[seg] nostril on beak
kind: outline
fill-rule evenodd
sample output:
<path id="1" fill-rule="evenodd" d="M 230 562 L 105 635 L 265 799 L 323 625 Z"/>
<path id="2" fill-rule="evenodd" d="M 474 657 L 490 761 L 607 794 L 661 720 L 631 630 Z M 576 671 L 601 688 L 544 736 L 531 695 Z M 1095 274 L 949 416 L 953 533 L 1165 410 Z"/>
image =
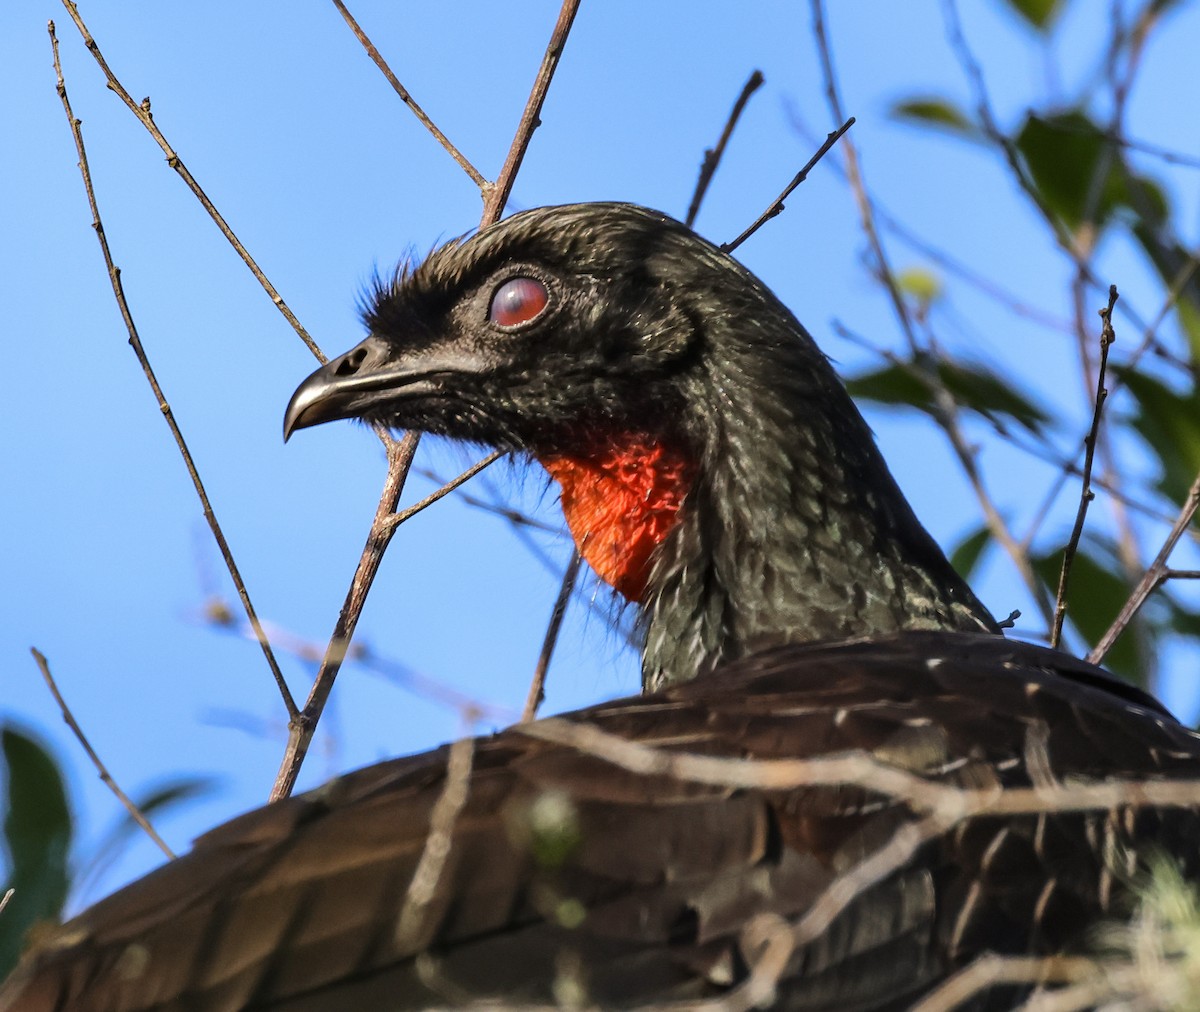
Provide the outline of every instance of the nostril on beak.
<path id="1" fill-rule="evenodd" d="M 355 349 L 346 355 L 336 367 L 335 374 L 340 377 L 352 376 L 359 371 L 367 355 L 367 349 L 359 347 Z"/>

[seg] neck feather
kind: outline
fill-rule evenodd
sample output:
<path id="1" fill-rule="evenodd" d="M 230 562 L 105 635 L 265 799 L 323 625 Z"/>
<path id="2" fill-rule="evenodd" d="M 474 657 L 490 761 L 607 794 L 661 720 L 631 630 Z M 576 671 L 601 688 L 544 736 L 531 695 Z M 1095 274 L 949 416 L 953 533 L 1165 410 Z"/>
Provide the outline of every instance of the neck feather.
<path id="1" fill-rule="evenodd" d="M 728 331 L 715 324 L 701 371 L 689 380 L 687 423 L 700 454 L 695 478 L 677 524 L 659 548 L 643 599 L 646 639 L 642 680 L 647 690 L 690 679 L 722 662 L 780 643 L 859 637 L 915 628 L 998 632 L 996 623 L 916 519 L 878 451 L 869 430 L 823 355 L 787 310 L 762 288 L 771 305 L 756 307 L 766 326 Z"/>

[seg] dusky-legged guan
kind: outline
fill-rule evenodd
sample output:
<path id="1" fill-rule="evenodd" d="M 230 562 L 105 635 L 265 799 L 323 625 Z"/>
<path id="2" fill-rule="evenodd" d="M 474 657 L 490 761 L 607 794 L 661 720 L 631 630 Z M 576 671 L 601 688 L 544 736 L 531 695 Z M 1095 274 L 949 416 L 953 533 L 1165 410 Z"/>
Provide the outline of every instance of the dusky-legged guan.
<path id="1" fill-rule="evenodd" d="M 284 433 L 334 419 L 356 418 L 530 454 L 557 480 L 570 532 L 596 572 L 641 609 L 646 693 L 457 745 L 466 795 L 436 839 L 437 873 L 414 883 L 435 808 L 447 793 L 449 747 L 352 772 L 318 790 L 247 814 L 199 838 L 191 852 L 107 898 L 38 942 L 0 993 L 2 1010 L 362 1010 L 459 1006 L 682 1007 L 723 996 L 761 1006 L 821 1010 L 903 1009 L 981 955 L 1086 952 L 1097 924 L 1129 915 L 1147 860 L 1165 854 L 1194 873 L 1200 818 L 1194 808 L 1140 806 L 977 817 L 928 833 L 928 812 L 879 781 L 807 782 L 782 766 L 706 761 L 871 757 L 878 770 L 971 790 L 1197 777 L 1200 740 L 1149 697 L 1062 653 L 1009 640 L 915 518 L 833 370 L 797 319 L 740 263 L 665 215 L 624 203 L 533 209 L 443 248 L 375 286 L 364 316 L 369 337 L 304 380 L 288 407 Z M 903 833 L 918 833 L 907 859 L 873 879 L 861 869 Z M 986 989 L 968 1007 L 1009 1007 L 1017 991 Z M 815 937 L 810 914 L 841 896 Z"/>

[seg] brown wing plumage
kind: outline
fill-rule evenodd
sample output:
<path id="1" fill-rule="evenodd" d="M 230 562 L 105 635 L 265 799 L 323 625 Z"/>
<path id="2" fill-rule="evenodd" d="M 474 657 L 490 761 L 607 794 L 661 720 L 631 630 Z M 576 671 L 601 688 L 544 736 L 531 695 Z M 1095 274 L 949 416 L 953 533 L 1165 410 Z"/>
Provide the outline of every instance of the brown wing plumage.
<path id="1" fill-rule="evenodd" d="M 446 818 L 448 748 L 355 771 L 318 791 L 242 816 L 199 839 L 190 853 L 87 910 L 30 953 L 0 995 L 4 1010 L 400 1009 L 495 999 L 511 1003 L 593 1003 L 614 1007 L 718 995 L 745 980 L 759 955 L 746 928 L 774 914 L 778 931 L 789 931 L 833 882 L 919 817 L 882 793 L 853 786 L 812 786 L 774 790 L 695 782 L 654 770 L 636 772 L 562 742 L 562 722 L 531 733 L 518 727 L 458 749 L 456 762 L 471 769 L 440 869 L 427 844 L 432 814 L 440 802 Z M 799 758 L 866 749 L 894 767 L 963 786 L 1017 786 L 1107 777 L 1176 778 L 1195 776 L 1200 740 L 1145 699 L 1109 688 L 1099 671 L 1056 653 L 994 638 L 935 633 L 768 652 L 683 687 L 570 714 L 565 720 L 673 754 L 763 759 Z M 1080 944 L 1097 920 L 1127 911 L 1140 843 L 1188 859 L 1200 820 L 1191 810 L 1131 810 L 971 820 L 921 846 L 915 858 L 859 894 L 815 940 L 791 950 L 777 985 L 780 1008 L 845 1009 L 901 1006 L 982 951 L 1050 952 Z M 409 892 L 421 856 L 437 873 Z"/>

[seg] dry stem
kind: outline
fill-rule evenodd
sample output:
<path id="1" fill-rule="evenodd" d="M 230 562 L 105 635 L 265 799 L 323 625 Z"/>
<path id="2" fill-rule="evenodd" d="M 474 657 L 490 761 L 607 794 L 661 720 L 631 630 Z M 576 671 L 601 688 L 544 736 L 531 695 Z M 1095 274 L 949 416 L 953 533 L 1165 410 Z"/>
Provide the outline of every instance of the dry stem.
<path id="1" fill-rule="evenodd" d="M 1117 287 L 1113 285 L 1109 288 L 1108 305 L 1099 313 L 1103 322 L 1100 343 L 1100 353 L 1095 400 L 1092 421 L 1084 441 L 1085 453 L 1080 500 L 1073 529 L 1064 553 L 1056 597 L 1054 617 L 1049 646 L 1058 648 L 1067 608 L 1067 592 L 1072 564 L 1077 553 L 1089 504 L 1096 497 L 1091 487 L 1092 466 L 1103 408 L 1107 395 L 1105 380 L 1109 346 L 1116 341 L 1112 325 L 1112 312 L 1118 298 Z"/>
<path id="2" fill-rule="evenodd" d="M 748 101 L 753 94 L 765 81 L 761 71 L 755 69 L 745 83 L 727 119 L 721 134 L 715 147 L 705 151 L 700 172 L 684 223 L 691 229 L 694 224 L 704 197 L 723 155 L 725 148 Z"/>
<path id="3" fill-rule="evenodd" d="M 56 87 L 64 108 L 79 157 L 79 165 L 96 233 L 116 301 L 129 336 L 129 341 L 175 441 L 202 506 L 204 516 L 224 561 L 290 717 L 297 715 L 296 705 L 260 622 L 188 446 L 143 347 L 124 293 L 119 270 L 114 263 L 101 219 L 91 177 L 80 121 L 74 116 L 65 87 L 54 24 L 51 20 L 48 26 L 56 75 Z M 118 93 L 127 98 L 127 94 L 113 78 L 98 49 L 70 0 L 64 0 L 86 42 Z M 148 108 L 143 115 L 144 122 L 149 120 Z"/>
<path id="4" fill-rule="evenodd" d="M 64 721 L 72 731 L 97 771 L 102 782 L 109 788 L 131 817 L 169 859 L 174 859 L 176 855 L 158 833 L 136 804 L 120 787 L 99 757 L 68 706 L 51 673 L 46 657 L 37 648 L 31 648 L 31 652 L 53 697 L 58 705 Z"/>

